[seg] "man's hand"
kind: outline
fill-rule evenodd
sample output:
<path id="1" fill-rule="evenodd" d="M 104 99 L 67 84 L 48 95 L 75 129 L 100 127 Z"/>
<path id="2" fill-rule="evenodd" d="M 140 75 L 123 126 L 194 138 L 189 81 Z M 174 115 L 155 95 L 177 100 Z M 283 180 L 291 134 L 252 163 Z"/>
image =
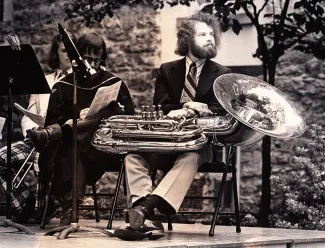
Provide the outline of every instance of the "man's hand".
<path id="1" fill-rule="evenodd" d="M 84 120 L 89 110 L 89 108 L 84 108 L 86 109 L 83 109 L 80 111 L 79 120 Z"/>
<path id="2" fill-rule="evenodd" d="M 176 120 L 180 120 L 183 116 L 186 117 L 188 116 L 188 114 L 187 110 L 183 109 L 179 109 L 177 110 L 173 110 L 168 113 L 167 116 L 168 117 Z"/>
<path id="3" fill-rule="evenodd" d="M 212 111 L 210 110 L 209 109 L 207 104 L 198 102 L 188 102 L 184 104 L 183 107 L 186 108 L 193 110 L 201 117 L 210 116 L 208 115 L 213 115 Z"/>

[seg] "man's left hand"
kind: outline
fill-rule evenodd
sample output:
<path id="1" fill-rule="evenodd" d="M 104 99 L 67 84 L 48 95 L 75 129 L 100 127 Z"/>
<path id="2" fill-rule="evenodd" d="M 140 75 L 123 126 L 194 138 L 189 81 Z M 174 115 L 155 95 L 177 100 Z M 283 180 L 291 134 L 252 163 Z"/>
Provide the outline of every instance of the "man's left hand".
<path id="1" fill-rule="evenodd" d="M 183 116 L 186 117 L 187 117 L 188 114 L 186 110 L 184 109 L 177 109 L 179 110 L 174 110 L 170 111 L 167 115 L 167 117 L 177 120 L 180 120 Z"/>

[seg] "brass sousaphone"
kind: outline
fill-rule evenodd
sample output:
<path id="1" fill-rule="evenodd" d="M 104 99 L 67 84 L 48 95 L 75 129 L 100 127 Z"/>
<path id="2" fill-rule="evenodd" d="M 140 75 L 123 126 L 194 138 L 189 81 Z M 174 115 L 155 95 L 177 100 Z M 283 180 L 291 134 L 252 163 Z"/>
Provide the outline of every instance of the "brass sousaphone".
<path id="1" fill-rule="evenodd" d="M 220 76 L 216 79 L 213 86 L 214 92 L 216 97 L 220 103 L 228 113 L 240 122 L 238 129 L 228 136 L 215 137 L 225 145 L 233 145 L 240 146 L 253 144 L 263 138 L 264 135 L 280 138 L 292 138 L 300 136 L 304 133 L 306 126 L 305 121 L 295 104 L 282 92 L 276 88 L 265 82 L 256 78 L 240 74 L 231 73 Z"/>
<path id="2" fill-rule="evenodd" d="M 306 128 L 305 121 L 293 103 L 278 89 L 256 78 L 240 74 L 231 73 L 220 76 L 214 81 L 213 88 L 216 97 L 220 103 L 229 114 L 225 116 L 215 116 L 186 119 L 185 117 L 179 121 L 168 119 L 159 108 L 158 111 L 147 106 L 142 109 L 142 113 L 134 116 L 113 116 L 103 121 L 100 129 L 95 133 L 92 143 L 97 149 L 110 153 L 143 152 L 157 152 L 166 153 L 184 151 L 198 150 L 212 140 L 214 144 L 222 146 L 238 146 L 249 145 L 259 141 L 266 135 L 281 138 L 290 138 L 297 137 L 303 134 Z"/>

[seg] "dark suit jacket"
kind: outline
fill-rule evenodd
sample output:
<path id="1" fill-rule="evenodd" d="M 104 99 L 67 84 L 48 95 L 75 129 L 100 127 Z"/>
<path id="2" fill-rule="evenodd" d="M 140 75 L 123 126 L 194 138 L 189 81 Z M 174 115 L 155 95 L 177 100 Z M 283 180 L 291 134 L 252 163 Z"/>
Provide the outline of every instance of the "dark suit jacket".
<path id="1" fill-rule="evenodd" d="M 167 115 L 171 110 L 180 109 L 183 107 L 183 103 L 180 103 L 181 96 L 185 81 L 186 61 L 184 57 L 183 59 L 162 64 L 158 72 L 155 85 L 155 90 L 153 102 L 154 105 L 162 105 L 161 110 Z M 197 102 L 206 103 L 211 111 L 220 115 L 226 114 L 226 112 L 215 97 L 213 89 L 213 84 L 216 78 L 231 71 L 230 69 L 212 61 L 207 59 L 202 69 L 197 86 L 195 100 Z"/>

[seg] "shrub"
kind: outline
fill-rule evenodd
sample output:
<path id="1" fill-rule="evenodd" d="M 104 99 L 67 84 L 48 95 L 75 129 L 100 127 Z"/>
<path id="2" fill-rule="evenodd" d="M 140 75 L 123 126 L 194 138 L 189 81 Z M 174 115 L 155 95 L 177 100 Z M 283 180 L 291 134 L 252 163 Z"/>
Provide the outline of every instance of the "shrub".
<path id="1" fill-rule="evenodd" d="M 309 136 L 306 148 L 302 147 L 298 147 L 295 149 L 297 154 L 293 158 L 293 162 L 296 167 L 296 170 L 291 171 L 287 178 L 276 176 L 272 176 L 271 179 L 272 183 L 276 188 L 283 195 L 285 211 L 283 215 L 280 215 L 275 227 L 325 230 L 325 147 L 325 133 L 321 126 L 313 124 L 308 132 Z"/>

